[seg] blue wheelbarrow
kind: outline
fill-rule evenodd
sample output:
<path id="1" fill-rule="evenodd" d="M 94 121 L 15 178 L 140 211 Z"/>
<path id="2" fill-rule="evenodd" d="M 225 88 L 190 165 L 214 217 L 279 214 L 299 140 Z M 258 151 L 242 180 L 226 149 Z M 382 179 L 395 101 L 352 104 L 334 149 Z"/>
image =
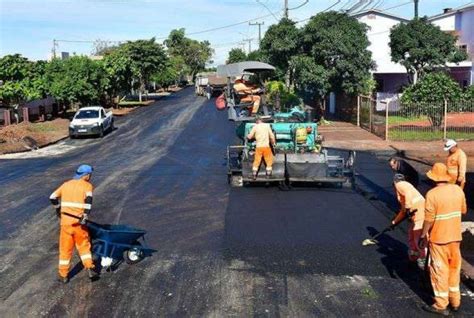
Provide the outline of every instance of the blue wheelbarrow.
<path id="1" fill-rule="evenodd" d="M 135 264 L 139 262 L 146 256 L 150 255 L 154 250 L 147 247 L 144 236 L 146 231 L 126 225 L 119 225 L 99 224 L 92 221 L 86 220 L 86 225 L 89 231 L 90 236 L 92 240 L 92 252 L 95 258 L 101 257 L 101 266 L 106 269 L 110 267 L 115 263 L 123 259 L 127 264 Z M 77 219 L 81 218 L 71 214 L 63 212 L 66 215 Z"/>

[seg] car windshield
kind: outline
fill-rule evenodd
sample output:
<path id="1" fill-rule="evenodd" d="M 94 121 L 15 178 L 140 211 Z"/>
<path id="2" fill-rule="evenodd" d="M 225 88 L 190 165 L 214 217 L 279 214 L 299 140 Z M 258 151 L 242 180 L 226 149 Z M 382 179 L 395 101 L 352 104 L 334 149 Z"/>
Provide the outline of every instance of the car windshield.
<path id="1" fill-rule="evenodd" d="M 77 119 L 83 119 L 98 118 L 99 116 L 99 112 L 96 110 L 82 110 L 74 117 Z"/>

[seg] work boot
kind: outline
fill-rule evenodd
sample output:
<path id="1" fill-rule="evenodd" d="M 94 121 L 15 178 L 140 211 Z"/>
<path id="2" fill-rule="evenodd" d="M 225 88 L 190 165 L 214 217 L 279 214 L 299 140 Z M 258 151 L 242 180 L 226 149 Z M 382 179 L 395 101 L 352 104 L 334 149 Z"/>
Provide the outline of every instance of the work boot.
<path id="1" fill-rule="evenodd" d="M 99 279 L 99 274 L 93 269 L 87 269 L 88 273 L 88 276 L 91 281 L 95 281 Z"/>
<path id="2" fill-rule="evenodd" d="M 269 179 L 271 178 L 272 172 L 273 171 L 266 171 L 266 178 Z"/>
<path id="3" fill-rule="evenodd" d="M 458 312 L 460 310 L 460 306 L 455 307 L 451 305 L 450 306 L 451 311 L 456 312 Z"/>
<path id="4" fill-rule="evenodd" d="M 431 313 L 443 316 L 449 316 L 450 314 L 449 310 L 447 309 L 438 309 L 432 306 L 425 305 L 421 307 L 423 310 L 428 312 Z"/>
<path id="5" fill-rule="evenodd" d="M 255 172 L 252 177 L 254 181 L 255 180 L 257 179 L 257 175 Z"/>
<path id="6" fill-rule="evenodd" d="M 69 278 L 67 277 L 58 276 L 58 281 L 64 284 L 67 284 L 69 282 Z"/>

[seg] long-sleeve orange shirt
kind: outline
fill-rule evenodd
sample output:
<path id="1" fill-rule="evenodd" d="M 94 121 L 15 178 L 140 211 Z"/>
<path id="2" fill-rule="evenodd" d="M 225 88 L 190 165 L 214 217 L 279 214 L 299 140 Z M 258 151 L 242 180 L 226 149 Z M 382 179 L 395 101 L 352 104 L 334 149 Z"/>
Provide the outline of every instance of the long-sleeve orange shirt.
<path id="1" fill-rule="evenodd" d="M 395 183 L 397 198 L 401 206 L 400 212 L 399 212 L 394 220 L 394 224 L 400 222 L 405 216 L 407 209 L 413 210 L 417 210 L 411 218 L 413 222 L 423 221 L 424 217 L 424 209 L 425 199 L 415 187 L 410 183 L 406 181 L 402 181 Z"/>
<path id="2" fill-rule="evenodd" d="M 465 181 L 467 165 L 467 157 L 463 150 L 462 151 L 459 147 L 454 153 L 449 155 L 447 159 L 448 174 L 451 176 L 453 184 L 459 177 L 463 177 Z"/>
<path id="3" fill-rule="evenodd" d="M 445 184 L 447 185 L 438 186 L 430 190 L 426 195 L 425 214 L 425 221 L 434 222 L 429 233 L 429 238 L 430 242 L 438 244 L 444 244 L 463 240 L 462 239 L 461 228 L 461 215 L 466 213 L 467 211 L 466 199 L 464 193 L 459 186 L 452 184 Z"/>

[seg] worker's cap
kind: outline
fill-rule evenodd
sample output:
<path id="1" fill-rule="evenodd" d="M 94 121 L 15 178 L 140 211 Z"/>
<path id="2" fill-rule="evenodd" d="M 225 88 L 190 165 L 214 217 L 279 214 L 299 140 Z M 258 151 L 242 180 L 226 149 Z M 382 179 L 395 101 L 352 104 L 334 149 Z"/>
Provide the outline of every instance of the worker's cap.
<path id="1" fill-rule="evenodd" d="M 405 176 L 402 174 L 396 173 L 398 174 L 395 174 L 393 178 L 393 182 L 396 183 L 401 181 L 405 181 Z"/>
<path id="2" fill-rule="evenodd" d="M 444 146 L 444 151 L 448 151 L 453 147 L 457 145 L 456 141 L 452 139 L 448 139 L 447 141 L 446 139 L 446 142 Z"/>
<path id="3" fill-rule="evenodd" d="M 77 168 L 76 173 L 74 177 L 74 179 L 79 179 L 86 175 L 90 174 L 94 171 L 93 170 L 92 166 L 86 164 L 82 164 L 84 165 L 81 165 Z"/>
<path id="4" fill-rule="evenodd" d="M 451 180 L 451 178 L 449 174 L 448 175 L 448 170 L 446 165 L 442 163 L 435 163 L 430 171 L 427 172 L 427 177 L 432 180 L 436 182 L 447 182 Z"/>

